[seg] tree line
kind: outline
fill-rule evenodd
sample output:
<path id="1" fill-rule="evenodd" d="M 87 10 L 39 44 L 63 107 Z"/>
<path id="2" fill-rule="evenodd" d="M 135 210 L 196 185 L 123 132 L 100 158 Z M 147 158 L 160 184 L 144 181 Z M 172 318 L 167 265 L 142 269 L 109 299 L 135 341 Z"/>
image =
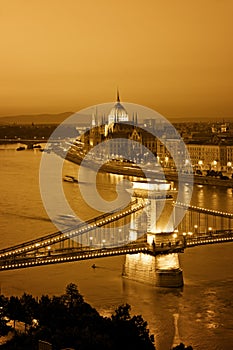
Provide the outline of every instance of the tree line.
<path id="1" fill-rule="evenodd" d="M 107 350 L 131 349 L 138 350 L 155 350 L 154 340 L 154 336 L 149 333 L 147 322 L 143 320 L 142 315 L 130 316 L 130 304 L 120 305 L 110 317 L 103 317 L 95 309 L 85 302 L 83 297 L 78 290 L 77 285 L 71 283 L 67 285 L 64 295 L 58 296 L 54 296 L 42 295 L 39 299 L 35 299 L 32 295 L 25 293 L 20 297 L 12 296 L 8 298 L 3 295 L 0 296 L 0 335 L 5 335 L 11 330 L 14 335 L 8 342 L 0 346 L 4 350 L 31 350 L 38 349 L 39 339 L 51 343 L 53 350 L 59 350 L 63 348 L 70 348 L 82 350 L 96 349 Z M 24 323 L 25 327 L 24 332 L 14 330 L 16 321 L 20 321 Z M 192 350 L 192 347 L 185 347 L 182 343 L 173 350 Z M 13 326 L 9 328 L 8 323 L 9 319 L 13 321 Z"/>

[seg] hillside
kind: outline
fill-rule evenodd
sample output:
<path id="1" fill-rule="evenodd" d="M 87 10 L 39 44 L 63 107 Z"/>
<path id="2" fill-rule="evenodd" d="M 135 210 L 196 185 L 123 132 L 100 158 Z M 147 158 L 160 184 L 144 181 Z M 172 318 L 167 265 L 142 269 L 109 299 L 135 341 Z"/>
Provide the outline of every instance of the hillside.
<path id="1" fill-rule="evenodd" d="M 6 116 L 4 116 L 0 117 L 0 124 L 14 124 L 12 123 L 21 124 L 33 124 L 31 123 L 38 124 L 58 124 L 60 123 L 68 117 L 74 113 L 72 112 L 63 112 L 65 113 L 54 114 L 50 114 L 44 113 L 46 114 L 26 115 Z"/>

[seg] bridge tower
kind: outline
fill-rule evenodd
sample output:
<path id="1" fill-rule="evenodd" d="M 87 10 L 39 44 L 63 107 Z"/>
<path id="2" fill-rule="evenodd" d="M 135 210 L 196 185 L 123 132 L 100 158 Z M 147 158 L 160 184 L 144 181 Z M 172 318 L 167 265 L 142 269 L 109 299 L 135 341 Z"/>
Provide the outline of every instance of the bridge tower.
<path id="1" fill-rule="evenodd" d="M 142 253 L 127 255 L 126 256 L 123 268 L 123 276 L 129 279 L 153 285 L 159 287 L 183 287 L 183 274 L 180 266 L 178 253 L 154 255 L 149 255 Z M 153 251 L 153 247 L 173 246 L 176 245 L 178 239 L 172 223 L 168 223 L 164 232 L 160 232 L 160 230 L 157 226 L 157 214 L 163 210 L 163 205 L 172 197 L 167 194 L 167 192 L 170 188 L 170 184 L 164 181 L 158 181 L 151 183 L 144 183 L 137 182 L 133 183 L 134 192 L 137 197 L 149 197 L 149 203 L 144 210 L 146 214 L 147 220 L 146 230 L 144 232 L 149 246 Z M 134 239 L 138 239 L 136 232 L 141 233 L 137 235 L 140 236 L 143 231 L 140 230 L 140 214 L 136 216 L 131 216 L 130 233 Z"/>

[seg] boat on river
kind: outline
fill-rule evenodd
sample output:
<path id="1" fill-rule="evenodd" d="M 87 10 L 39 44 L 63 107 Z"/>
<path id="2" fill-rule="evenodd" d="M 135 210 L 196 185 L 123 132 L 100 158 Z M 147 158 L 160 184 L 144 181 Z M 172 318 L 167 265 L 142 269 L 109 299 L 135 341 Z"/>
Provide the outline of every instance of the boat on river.
<path id="1" fill-rule="evenodd" d="M 69 175 L 65 175 L 63 179 L 63 181 L 67 182 L 78 183 L 78 180 L 73 176 Z"/>
<path id="2" fill-rule="evenodd" d="M 79 222 L 75 216 L 70 214 L 61 214 L 59 215 L 53 219 L 53 222 L 57 224 L 61 225 L 65 227 L 72 227 L 79 224 Z"/>
<path id="3" fill-rule="evenodd" d="M 27 149 L 23 146 L 21 146 L 16 149 L 17 151 L 21 151 Z"/>

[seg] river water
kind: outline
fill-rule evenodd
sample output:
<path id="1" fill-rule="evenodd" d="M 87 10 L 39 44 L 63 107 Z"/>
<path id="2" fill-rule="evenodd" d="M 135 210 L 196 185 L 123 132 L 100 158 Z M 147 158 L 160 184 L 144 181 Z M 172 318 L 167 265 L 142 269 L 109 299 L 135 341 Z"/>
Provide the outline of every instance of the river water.
<path id="1" fill-rule="evenodd" d="M 141 314 L 148 323 L 150 331 L 155 335 L 156 350 L 169 350 L 173 344 L 179 341 L 192 345 L 195 350 L 220 350 L 233 349 L 233 271 L 232 267 L 233 257 L 233 243 L 226 243 L 217 245 L 198 247 L 186 250 L 180 257 L 184 275 L 184 288 L 180 290 L 155 288 L 121 278 L 123 257 L 116 257 L 72 263 L 1 272 L 0 276 L 1 292 L 6 295 L 21 295 L 24 291 L 38 297 L 42 294 L 58 295 L 63 293 L 66 285 L 71 282 L 76 283 L 83 297 L 103 315 L 109 316 L 119 304 L 128 303 L 132 306 L 132 314 Z M 18 152 L 5 146 L 0 149 L 1 166 L 0 197 L 0 247 L 4 247 L 35 238 L 56 230 L 55 226 L 50 222 L 42 203 L 39 187 L 39 167 L 42 154 L 37 150 Z M 192 204 L 202 206 L 207 208 L 233 212 L 233 194 L 232 189 L 194 186 Z M 77 184 L 69 183 L 64 183 L 64 189 L 73 206 L 80 206 L 77 197 Z M 101 190 L 105 188 L 110 199 L 114 197 L 113 185 L 114 177 L 101 175 L 99 181 L 105 184 Z M 65 167 L 66 173 L 75 175 L 77 169 L 76 165 L 66 162 Z M 96 269 L 90 268 L 93 263 L 97 265 Z M 109 180 L 111 185 L 106 185 Z"/>

